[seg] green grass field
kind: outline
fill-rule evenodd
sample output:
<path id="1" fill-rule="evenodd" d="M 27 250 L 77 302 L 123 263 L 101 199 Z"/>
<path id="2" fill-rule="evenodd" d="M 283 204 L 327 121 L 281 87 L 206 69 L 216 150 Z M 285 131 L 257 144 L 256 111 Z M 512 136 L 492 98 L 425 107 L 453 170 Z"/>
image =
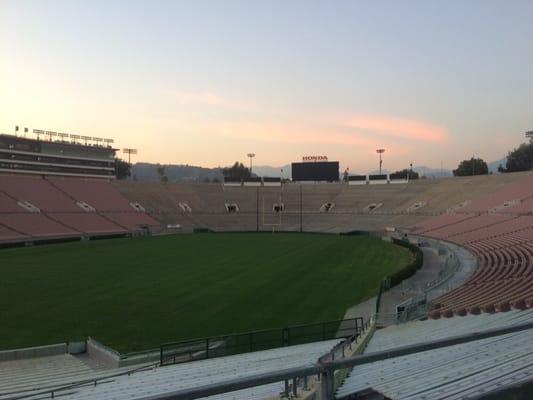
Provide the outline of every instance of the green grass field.
<path id="1" fill-rule="evenodd" d="M 405 265 L 412 257 L 405 249 L 368 237 L 307 234 L 198 234 L 147 238 L 82 242 L 0 250 L 0 349 L 6 349 L 85 339 L 88 335 L 122 352 L 133 351 L 156 347 L 163 342 L 227 333 L 270 328 L 342 318 L 347 308 L 376 294 L 381 278 Z"/>

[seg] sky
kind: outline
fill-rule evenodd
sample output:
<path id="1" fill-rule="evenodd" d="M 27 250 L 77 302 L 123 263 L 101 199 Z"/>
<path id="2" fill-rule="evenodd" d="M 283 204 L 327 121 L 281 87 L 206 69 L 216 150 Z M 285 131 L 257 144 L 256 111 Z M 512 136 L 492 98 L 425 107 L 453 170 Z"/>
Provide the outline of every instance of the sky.
<path id="1" fill-rule="evenodd" d="M 137 148 L 139 153 L 132 161 L 198 165 L 209 167 L 230 165 L 235 161 L 247 162 L 246 153 L 255 152 L 255 165 L 282 166 L 308 155 L 324 155 L 355 172 L 365 173 L 378 168 L 377 148 L 385 148 L 383 167 L 390 170 L 405 168 L 410 164 L 454 169 L 461 160 L 475 156 L 494 162 L 524 141 L 524 131 L 533 130 L 533 0 L 407 1 L 258 1 L 192 1 L 0 0 L 0 132 L 12 134 L 17 126 L 115 139 L 116 148 Z"/>

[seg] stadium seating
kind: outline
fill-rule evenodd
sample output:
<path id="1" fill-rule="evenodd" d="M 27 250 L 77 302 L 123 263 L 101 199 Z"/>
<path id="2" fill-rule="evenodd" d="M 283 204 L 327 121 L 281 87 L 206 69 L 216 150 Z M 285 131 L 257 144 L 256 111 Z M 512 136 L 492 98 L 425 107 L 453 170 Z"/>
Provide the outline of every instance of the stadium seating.
<path id="1" fill-rule="evenodd" d="M 80 208 L 75 203 L 72 199 L 57 189 L 46 180 L 40 177 L 26 176 L 0 175 L 0 189 L 13 198 L 20 200 L 27 201 L 38 207 L 42 212 L 79 212 Z"/>
<path id="2" fill-rule="evenodd" d="M 8 243 L 11 242 L 15 242 L 24 240 L 28 238 L 28 236 L 15 231 L 8 228 L 0 224 L 0 242 L 4 242 Z"/>
<path id="3" fill-rule="evenodd" d="M 18 232 L 26 236 L 33 237 L 62 237 L 79 236 L 80 232 L 54 221 L 39 213 L 14 213 L 12 214 L 0 214 L 0 224 Z"/>
<path id="4" fill-rule="evenodd" d="M 256 215 L 258 204 L 261 224 L 264 204 L 266 224 L 259 229 L 270 230 L 273 203 L 284 202 L 282 230 L 299 230 L 300 191 L 302 195 L 303 228 L 310 231 L 382 230 L 386 227 L 417 226 L 427 220 L 429 216 L 439 216 L 451 223 L 479 214 L 478 209 L 484 207 L 478 200 L 505 187 L 521 186 L 524 179 L 530 179 L 531 173 L 517 173 L 487 176 L 435 179 L 423 179 L 412 181 L 407 185 L 348 185 L 339 183 L 298 185 L 292 184 L 275 187 L 260 187 L 225 186 L 219 184 L 181 183 L 162 184 L 154 182 L 115 181 L 111 184 L 131 202 L 138 201 L 144 206 L 149 214 L 168 225 L 178 224 L 191 229 L 208 227 L 215 230 L 254 230 L 258 227 Z M 524 202 L 502 210 L 501 213 L 517 214 L 520 206 L 527 208 L 526 199 L 522 192 L 512 189 L 512 197 L 523 197 Z M 226 203 L 239 204 L 239 217 L 228 214 L 225 208 Z M 487 203 L 487 207 L 514 200 L 504 194 Z M 319 210 L 324 203 L 334 203 L 336 207 L 324 216 Z M 179 208 L 179 203 L 186 203 L 192 208 L 192 216 Z M 369 211 L 369 204 L 380 204 L 379 209 Z M 424 204 L 423 208 L 413 209 L 414 204 Z M 425 230 L 433 229 L 437 226 L 428 226 Z M 448 213 L 452 209 L 456 209 L 456 213 Z"/>
<path id="5" fill-rule="evenodd" d="M 85 234 L 118 234 L 125 233 L 131 229 L 125 228 L 110 221 L 104 217 L 95 213 L 79 213 L 51 213 L 47 215 L 65 226 L 71 227 L 76 230 Z"/>
<path id="6" fill-rule="evenodd" d="M 66 400 L 98 399 L 103 400 L 142 399 L 175 391 L 247 376 L 276 371 L 281 369 L 311 365 L 317 361 L 319 357 L 331 350 L 340 341 L 333 340 L 287 347 L 232 356 L 223 357 L 152 369 L 106 380 L 99 384 L 70 389 L 57 395 Z M 211 397 L 209 399 L 233 399 L 237 400 L 264 399 L 275 397 L 283 390 L 283 383 L 277 383 Z"/>
<path id="7" fill-rule="evenodd" d="M 87 381 L 125 372 L 131 371 L 131 367 L 116 368 L 111 370 L 101 366 L 95 367 L 88 364 L 81 358 L 68 354 L 47 356 L 0 362 L 0 400 L 19 398 L 39 399 L 44 397 L 35 393 L 49 391 L 53 389 L 65 387 L 77 382 Z M 50 396 L 48 392 L 45 397 Z"/>
<path id="8" fill-rule="evenodd" d="M 107 181 L 92 179 L 51 178 L 47 178 L 51 183 L 59 189 L 77 201 L 82 201 L 90 205 L 99 211 L 116 211 L 129 212 L 133 210 L 128 201 L 115 190 Z"/>
<path id="9" fill-rule="evenodd" d="M 533 330 L 525 331 L 419 353 L 355 367 L 335 395 L 337 399 L 348 398 L 371 388 L 391 399 L 463 399 L 475 395 L 482 395 L 502 386 L 517 384 L 530 378 L 533 368 L 533 344 L 531 340 Z M 421 343 L 494 328 L 510 326 L 533 321 L 533 310 L 521 311 L 514 310 L 507 313 L 487 314 L 476 316 L 456 317 L 451 320 L 433 320 L 412 322 L 376 331 L 365 352 L 369 353 L 387 350 L 397 347 Z"/>
<path id="10" fill-rule="evenodd" d="M 103 180 L 48 178 L 30 176 L 0 175 L 0 243 L 56 239 L 74 237 L 104 235 L 120 235 L 141 230 L 145 227 L 159 226 L 159 222 L 155 220 L 142 211 L 142 205 L 135 208 L 108 182 Z"/>
<path id="11" fill-rule="evenodd" d="M 466 248 L 476 255 L 479 261 L 478 269 L 463 285 L 435 299 L 437 309 L 429 315 L 435 318 L 442 316 L 448 317 L 456 314 L 503 311 L 516 302 L 526 302 L 533 298 L 533 218 L 529 210 L 533 195 L 533 175 L 527 175 L 517 182 L 506 186 L 484 198 L 473 201 L 470 205 L 461 209 L 465 214 L 446 214 L 412 226 L 412 232 L 429 237 L 451 241 Z"/>

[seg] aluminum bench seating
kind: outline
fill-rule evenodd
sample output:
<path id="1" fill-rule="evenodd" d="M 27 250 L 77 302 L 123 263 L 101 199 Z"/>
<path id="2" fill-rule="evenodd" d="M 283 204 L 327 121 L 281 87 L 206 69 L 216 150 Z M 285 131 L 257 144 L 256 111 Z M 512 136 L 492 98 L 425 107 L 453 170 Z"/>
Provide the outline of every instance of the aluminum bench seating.
<path id="1" fill-rule="evenodd" d="M 371 388 L 392 399 L 415 400 L 444 398 L 449 399 L 463 399 L 475 394 L 482 394 L 500 385 L 517 383 L 526 378 L 533 372 L 533 330 L 522 332 L 440 349 L 432 350 L 355 367 L 337 392 L 336 397 L 341 399 Z M 491 314 L 412 322 L 389 327 L 376 331 L 365 352 L 370 353 L 474 332 L 533 321 L 533 310 L 520 311 L 513 310 L 505 313 Z"/>
<path id="2" fill-rule="evenodd" d="M 67 400 L 87 400 L 97 398 L 101 400 L 120 400 L 124 399 L 133 400 L 139 400 L 173 391 L 226 381 L 235 378 L 276 371 L 283 368 L 311 365 L 317 361 L 319 357 L 331 350 L 340 341 L 332 340 L 257 352 L 180 364 L 158 368 L 112 379 L 108 382 L 93 386 L 84 387 L 62 394 L 61 398 Z M 277 396 L 283 388 L 282 383 L 239 391 L 229 394 L 210 397 L 210 399 L 254 399 L 269 398 Z"/>

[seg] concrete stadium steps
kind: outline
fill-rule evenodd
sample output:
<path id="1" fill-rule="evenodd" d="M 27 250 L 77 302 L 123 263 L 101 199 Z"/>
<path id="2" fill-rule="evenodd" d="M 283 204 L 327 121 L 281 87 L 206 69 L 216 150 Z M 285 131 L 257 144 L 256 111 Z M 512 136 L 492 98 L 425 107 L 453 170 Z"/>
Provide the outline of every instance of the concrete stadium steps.
<path id="1" fill-rule="evenodd" d="M 336 394 L 336 398 L 341 399 L 371 388 L 394 400 L 451 399 L 466 399 L 472 396 L 486 393 L 502 386 L 515 384 L 530 378 L 533 371 L 533 330 L 525 331 L 419 353 L 355 367 Z M 510 326 L 533 321 L 533 310 L 475 316 L 457 317 L 447 320 L 437 320 L 419 321 L 390 327 L 376 331 L 365 352 L 369 353 L 388 350 L 401 346 L 426 342 L 496 328 Z"/>
<path id="2" fill-rule="evenodd" d="M 112 379 L 108 382 L 89 387 L 84 387 L 66 392 L 61 394 L 61 398 L 68 400 L 96 399 L 105 400 L 134 400 L 187 388 L 194 388 L 200 386 L 258 374 L 276 371 L 282 369 L 313 364 L 323 355 L 330 351 L 340 341 L 332 340 L 257 352 L 180 364 L 158 368 Z M 282 383 L 278 383 L 212 397 L 209 399 L 259 399 L 277 396 L 283 389 Z"/>
<path id="3" fill-rule="evenodd" d="M 18 200 L 27 201 L 39 208 L 43 212 L 79 212 L 80 208 L 76 204 L 74 200 L 58 190 L 46 180 L 40 177 L 26 176 L 0 175 L 0 189 L 13 198 Z"/>

